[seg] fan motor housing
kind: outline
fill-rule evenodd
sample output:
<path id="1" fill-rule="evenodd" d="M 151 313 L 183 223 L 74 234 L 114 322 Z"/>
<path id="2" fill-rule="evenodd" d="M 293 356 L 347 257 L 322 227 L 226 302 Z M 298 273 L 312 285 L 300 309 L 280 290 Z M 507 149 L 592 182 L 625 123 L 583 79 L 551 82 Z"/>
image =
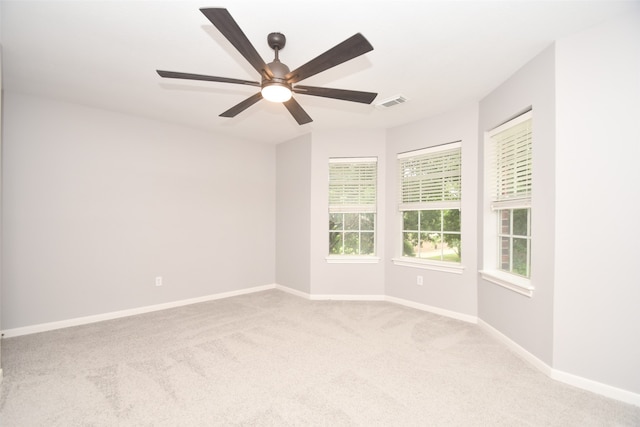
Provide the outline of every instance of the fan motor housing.
<path id="1" fill-rule="evenodd" d="M 274 60 L 273 62 L 266 64 L 273 74 L 273 78 L 269 79 L 263 76 L 262 81 L 262 85 L 264 88 L 265 83 L 272 83 L 276 82 L 287 86 L 291 89 L 291 85 L 287 83 L 285 77 L 290 71 L 287 65 L 284 64 L 278 60 Z"/>

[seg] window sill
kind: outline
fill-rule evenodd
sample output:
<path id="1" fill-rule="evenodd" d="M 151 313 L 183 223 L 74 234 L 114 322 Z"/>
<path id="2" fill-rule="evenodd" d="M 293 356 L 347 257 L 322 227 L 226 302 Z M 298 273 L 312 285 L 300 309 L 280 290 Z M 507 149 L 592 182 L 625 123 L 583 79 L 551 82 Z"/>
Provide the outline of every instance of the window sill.
<path id="1" fill-rule="evenodd" d="M 375 256 L 328 256 L 325 258 L 327 263 L 346 264 L 364 264 L 379 263 L 381 258 Z"/>
<path id="2" fill-rule="evenodd" d="M 432 270 L 445 272 L 459 274 L 463 274 L 464 266 L 458 263 L 443 262 L 435 261 L 430 261 L 405 257 L 392 258 L 392 262 L 396 265 Z"/>
<path id="3" fill-rule="evenodd" d="M 535 288 L 531 285 L 531 280 L 511 274 L 495 270 L 481 270 L 480 274 L 482 278 L 490 282 L 498 285 L 525 296 L 532 297 Z"/>

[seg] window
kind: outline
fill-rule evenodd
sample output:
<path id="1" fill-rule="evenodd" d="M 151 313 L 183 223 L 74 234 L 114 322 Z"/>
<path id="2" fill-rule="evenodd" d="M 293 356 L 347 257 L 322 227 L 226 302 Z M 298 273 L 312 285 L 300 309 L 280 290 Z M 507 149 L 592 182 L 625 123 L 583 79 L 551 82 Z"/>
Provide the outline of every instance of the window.
<path id="1" fill-rule="evenodd" d="M 529 282 L 531 271 L 531 204 L 532 182 L 532 113 L 529 111 L 488 132 L 486 140 L 485 179 L 487 188 L 485 193 L 488 200 L 488 219 L 485 226 L 488 242 L 485 246 L 485 253 L 495 252 L 495 256 L 486 256 L 487 262 L 484 270 L 497 270 L 499 276 L 512 284 L 516 284 L 525 290 L 525 294 L 530 296 L 533 289 Z M 504 280 L 495 282 L 504 285 Z"/>
<path id="2" fill-rule="evenodd" d="M 377 187 L 377 158 L 330 158 L 329 163 L 329 256 L 375 256 L 376 195 Z"/>
<path id="3" fill-rule="evenodd" d="M 400 203 L 399 208 L 402 215 L 402 257 L 430 261 L 461 263 L 461 229 L 460 225 L 461 207 L 461 142 L 455 142 L 430 148 L 399 154 L 398 158 Z"/>

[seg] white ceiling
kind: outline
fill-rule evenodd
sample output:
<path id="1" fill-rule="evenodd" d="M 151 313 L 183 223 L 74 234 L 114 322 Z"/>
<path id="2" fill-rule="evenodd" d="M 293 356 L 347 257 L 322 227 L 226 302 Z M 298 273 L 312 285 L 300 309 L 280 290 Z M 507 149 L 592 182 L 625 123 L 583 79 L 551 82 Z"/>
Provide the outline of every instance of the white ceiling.
<path id="1" fill-rule="evenodd" d="M 555 40 L 637 7 L 638 1 L 432 1 L 362 0 L 316 1 L 309 0 L 265 1 L 228 0 L 225 4 L 187 1 L 0 1 L 4 91 L 33 94 L 190 126 L 250 140 L 278 143 L 308 132 L 342 129 L 392 127 L 449 110 L 461 104 L 478 101 Z M 259 75 L 199 11 L 203 7 L 226 7 L 266 62 L 273 60 L 273 52 L 266 43 L 266 34 L 276 31 L 286 34 L 287 44 L 279 56 L 292 70 L 358 32 L 364 34 L 375 50 L 301 82 L 308 85 L 377 92 L 376 102 L 401 93 L 410 101 L 386 110 L 369 105 L 301 95 L 295 97 L 314 121 L 300 127 L 282 105 L 261 101 L 231 120 L 217 115 L 258 91 L 256 87 L 219 83 L 161 79 L 154 70 L 160 69 L 259 81 Z"/>

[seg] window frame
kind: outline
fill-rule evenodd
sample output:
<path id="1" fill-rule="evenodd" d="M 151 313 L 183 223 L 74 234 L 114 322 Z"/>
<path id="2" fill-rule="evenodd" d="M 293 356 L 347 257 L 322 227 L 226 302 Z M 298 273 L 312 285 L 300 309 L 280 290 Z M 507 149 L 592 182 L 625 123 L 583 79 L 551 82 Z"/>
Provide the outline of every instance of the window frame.
<path id="1" fill-rule="evenodd" d="M 432 211 L 459 210 L 462 216 L 462 141 L 460 140 L 397 154 L 398 200 L 397 210 L 398 216 L 399 243 L 396 249 L 398 256 L 392 257 L 392 262 L 396 265 L 405 266 L 461 274 L 464 269 L 461 258 L 459 262 L 453 261 L 433 260 L 415 257 L 405 256 L 403 251 L 404 237 L 404 212 L 411 211 Z M 403 176 L 403 162 L 411 161 L 407 159 L 415 159 L 419 162 L 429 157 L 435 158 L 444 152 L 456 150 L 459 161 L 457 167 L 458 174 L 454 175 L 453 187 L 458 192 L 457 197 L 452 198 L 444 195 L 444 182 L 442 192 L 443 196 L 438 200 L 433 200 L 436 193 L 432 190 L 424 192 L 420 189 L 416 194 Z M 460 224 L 460 229 L 458 232 L 462 241 L 462 224 Z M 406 202 L 407 198 L 414 201 Z"/>
<path id="2" fill-rule="evenodd" d="M 484 134 L 484 210 L 483 267 L 480 274 L 483 279 L 528 297 L 532 296 L 535 289 L 531 280 L 532 239 L 531 218 L 532 214 L 531 199 L 533 184 L 532 178 L 533 162 L 533 113 L 531 108 L 527 110 Z M 516 178 L 500 181 L 499 174 L 493 164 L 497 141 L 494 137 L 499 134 L 520 125 L 525 122 L 530 122 L 530 130 L 527 138 L 528 152 L 518 162 L 528 162 L 527 168 L 522 169 L 526 174 L 518 173 L 514 174 Z M 501 237 L 513 238 L 513 224 L 510 223 L 511 230 L 506 234 L 501 230 L 500 215 L 507 210 L 512 220 L 514 210 L 527 209 L 527 236 L 517 235 L 516 238 L 527 238 L 526 270 L 530 273 L 527 277 L 500 268 L 502 254 Z M 504 191 L 505 197 L 500 197 L 497 188 L 502 184 L 515 191 Z M 511 244 L 509 251 L 510 264 L 514 256 Z M 503 181 L 509 181 L 505 185 Z"/>
<path id="3" fill-rule="evenodd" d="M 325 258 L 327 263 L 379 263 L 378 250 L 378 229 L 377 225 L 378 217 L 377 209 L 378 197 L 378 157 L 371 157 L 330 157 L 328 163 L 328 190 L 329 194 L 328 201 L 327 219 L 328 233 L 326 237 L 330 238 L 331 233 L 340 232 L 343 236 L 343 243 L 345 233 L 358 233 L 359 253 L 361 248 L 362 233 L 373 235 L 373 254 L 333 254 L 329 253 L 331 246 L 327 247 L 327 254 Z M 347 189 L 343 193 L 332 188 L 332 165 L 337 164 L 363 164 L 361 163 L 373 164 L 373 194 L 362 194 L 362 188 L 370 189 L 371 180 L 365 179 L 361 181 L 356 178 L 357 185 L 359 186 L 356 199 L 353 198 L 354 193 Z M 330 229 L 332 214 L 339 214 L 343 215 L 352 214 L 373 214 L 373 228 L 362 229 L 362 218 L 358 217 L 358 229 L 348 230 L 343 227 L 339 231 Z M 354 178 L 345 175 L 344 179 Z"/>

